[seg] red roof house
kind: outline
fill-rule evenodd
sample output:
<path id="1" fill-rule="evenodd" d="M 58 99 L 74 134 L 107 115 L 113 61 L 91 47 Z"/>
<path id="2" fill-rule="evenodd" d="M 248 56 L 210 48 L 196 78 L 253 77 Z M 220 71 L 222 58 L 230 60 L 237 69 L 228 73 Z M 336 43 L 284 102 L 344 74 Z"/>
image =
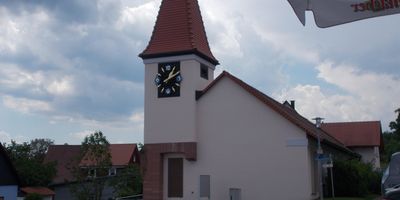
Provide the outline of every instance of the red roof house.
<path id="1" fill-rule="evenodd" d="M 110 152 L 112 165 L 115 167 L 122 167 L 126 166 L 131 163 L 139 163 L 140 159 L 139 158 L 139 153 L 136 144 L 111 144 L 109 148 Z M 94 165 L 92 161 L 87 159 L 83 159 L 79 162 L 79 166 L 89 166 Z"/>
<path id="2" fill-rule="evenodd" d="M 80 145 L 50 145 L 47 153 L 45 157 L 44 162 L 48 162 L 57 161 L 57 163 L 56 167 L 57 173 L 55 177 L 53 179 L 52 184 L 62 184 L 66 182 L 74 181 L 72 173 L 70 169 L 73 167 L 77 166 L 78 162 L 77 158 L 79 157 L 80 153 Z"/>
<path id="3" fill-rule="evenodd" d="M 81 145 L 51 145 L 48 150 L 44 162 L 52 162 L 56 161 L 57 163 L 56 170 L 57 168 L 57 173 L 51 184 L 51 188 L 53 188 L 55 193 L 55 198 L 63 200 L 73 199 L 69 188 L 69 184 L 76 182 L 72 173 L 72 169 L 77 168 L 85 168 L 93 165 L 90 160 L 81 159 Z M 137 146 L 136 144 L 110 144 L 109 148 L 111 156 L 112 166 L 109 170 L 109 176 L 113 176 L 117 174 L 119 170 L 124 168 L 131 164 L 140 164 L 140 157 Z M 105 188 L 102 198 L 106 199 L 113 197 L 113 190 L 110 188 Z M 90 173 L 88 176 L 92 176 Z"/>
<path id="4" fill-rule="evenodd" d="M 379 152 L 383 147 L 383 143 L 381 125 L 380 121 L 365 121 L 361 122 L 346 122 L 326 123 L 322 124 L 322 129 L 337 139 L 347 147 L 353 150 L 362 155 L 362 161 L 373 164 L 376 168 L 380 168 L 380 157 Z"/>

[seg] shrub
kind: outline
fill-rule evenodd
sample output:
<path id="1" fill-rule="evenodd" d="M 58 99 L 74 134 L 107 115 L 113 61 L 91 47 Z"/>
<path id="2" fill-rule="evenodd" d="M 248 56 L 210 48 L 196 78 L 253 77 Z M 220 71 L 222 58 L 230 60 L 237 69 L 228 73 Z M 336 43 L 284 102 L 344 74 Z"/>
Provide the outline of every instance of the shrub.
<path id="1" fill-rule="evenodd" d="M 25 200 L 42 200 L 43 199 L 42 196 L 38 195 L 40 194 L 32 193 L 34 194 L 28 194 L 25 198 Z"/>
<path id="2" fill-rule="evenodd" d="M 334 182 L 335 196 L 345 196 L 358 197 L 365 196 L 369 194 L 380 194 L 380 181 L 381 173 L 374 171 L 372 165 L 363 163 L 357 160 L 335 160 L 334 163 L 333 172 Z M 330 177 L 329 175 L 326 180 L 326 183 L 328 183 L 327 188 L 329 191 L 329 195 L 331 194 Z"/>

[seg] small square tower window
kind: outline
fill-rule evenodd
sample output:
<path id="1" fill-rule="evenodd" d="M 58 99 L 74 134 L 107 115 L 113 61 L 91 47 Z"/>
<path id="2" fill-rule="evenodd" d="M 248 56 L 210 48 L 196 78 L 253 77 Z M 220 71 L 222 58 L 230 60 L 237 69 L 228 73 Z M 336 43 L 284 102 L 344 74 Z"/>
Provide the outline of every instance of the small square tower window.
<path id="1" fill-rule="evenodd" d="M 201 64 L 200 71 L 200 76 L 205 79 L 208 80 L 208 66 L 207 66 L 203 64 Z"/>

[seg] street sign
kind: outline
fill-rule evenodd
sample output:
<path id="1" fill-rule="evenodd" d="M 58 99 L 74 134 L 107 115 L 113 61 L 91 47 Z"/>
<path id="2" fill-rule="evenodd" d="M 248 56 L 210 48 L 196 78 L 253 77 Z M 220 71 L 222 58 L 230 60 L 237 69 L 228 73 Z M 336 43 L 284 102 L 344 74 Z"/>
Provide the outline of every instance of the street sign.
<path id="1" fill-rule="evenodd" d="M 333 166 L 333 164 L 331 163 L 327 164 L 323 164 L 322 167 L 325 168 L 332 168 Z"/>
<path id="2" fill-rule="evenodd" d="M 315 159 L 318 160 L 330 160 L 331 159 L 328 155 L 322 154 L 318 154 L 320 155 L 317 155 Z"/>
<path id="3" fill-rule="evenodd" d="M 364 19 L 400 13 L 400 0 L 288 0 L 294 11 L 297 16 L 303 25 L 305 25 L 305 11 L 310 10 L 313 12 L 316 24 L 319 28 L 324 28 L 342 24 Z"/>

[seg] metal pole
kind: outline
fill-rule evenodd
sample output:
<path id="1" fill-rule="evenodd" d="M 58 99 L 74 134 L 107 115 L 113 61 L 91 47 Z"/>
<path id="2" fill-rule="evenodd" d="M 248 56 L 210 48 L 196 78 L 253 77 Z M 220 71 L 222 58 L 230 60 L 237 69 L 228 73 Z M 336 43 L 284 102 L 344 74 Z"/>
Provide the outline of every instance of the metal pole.
<path id="1" fill-rule="evenodd" d="M 331 169 L 331 178 L 332 192 L 332 199 L 334 200 L 335 198 L 334 186 L 333 183 L 334 185 L 333 176 L 333 167 L 331 167 L 330 171 Z"/>
<path id="2" fill-rule="evenodd" d="M 321 181 L 322 174 L 321 165 L 321 161 L 319 159 L 318 157 L 318 168 L 317 172 L 318 171 L 319 187 L 319 194 L 320 198 L 318 199 L 323 200 L 322 189 L 321 191 L 322 186 Z"/>
<path id="3" fill-rule="evenodd" d="M 330 153 L 330 160 L 332 165 L 330 169 L 331 171 L 330 170 L 331 180 L 332 194 L 332 199 L 334 200 L 335 198 L 334 186 L 333 171 L 333 163 L 332 156 Z"/>
<path id="4" fill-rule="evenodd" d="M 318 145 L 317 149 L 318 163 L 318 167 L 319 189 L 320 200 L 323 200 L 323 177 L 322 168 L 321 155 L 323 155 L 323 152 L 321 146 L 320 137 L 318 133 L 317 138 L 317 145 Z"/>
<path id="5" fill-rule="evenodd" d="M 323 151 L 321 146 L 320 133 L 318 130 L 317 137 L 318 147 L 317 151 L 318 159 L 318 167 L 319 183 L 320 185 L 319 190 L 320 196 L 320 200 L 323 200 L 323 179 L 322 164 L 321 160 L 320 155 L 323 155 Z M 319 129 L 321 126 L 322 122 L 324 118 L 319 117 L 315 117 L 317 118 L 312 119 L 316 121 L 316 127 Z"/>
<path id="6" fill-rule="evenodd" d="M 320 181 L 319 179 L 320 185 L 320 189 L 319 187 L 320 193 L 320 200 L 321 200 L 325 199 L 323 197 L 323 178 L 322 163 L 320 159 L 318 161 L 319 175 Z"/>

